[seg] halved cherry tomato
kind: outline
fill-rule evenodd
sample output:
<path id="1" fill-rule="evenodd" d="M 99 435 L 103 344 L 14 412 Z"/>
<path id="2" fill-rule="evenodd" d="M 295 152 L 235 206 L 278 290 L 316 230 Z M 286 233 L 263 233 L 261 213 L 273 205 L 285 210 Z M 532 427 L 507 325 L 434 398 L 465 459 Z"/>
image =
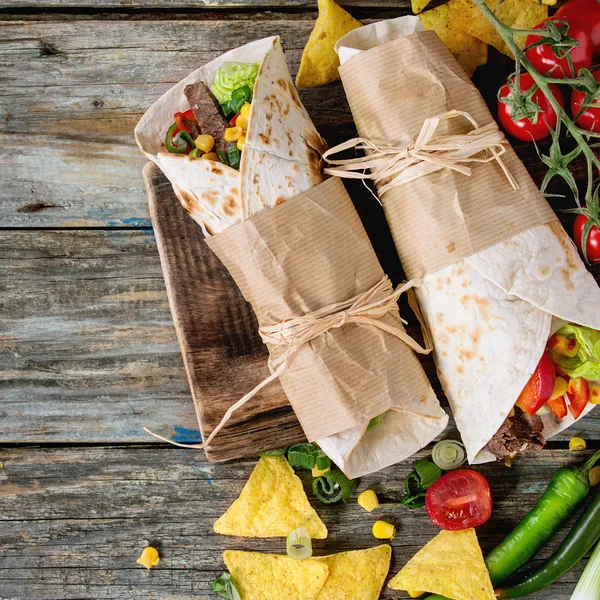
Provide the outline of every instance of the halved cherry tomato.
<path id="1" fill-rule="evenodd" d="M 544 95 L 540 90 L 536 90 L 532 96 L 533 102 L 538 105 L 540 110 L 535 124 L 528 117 L 513 122 L 511 115 L 513 110 L 511 106 L 499 100 L 498 105 L 498 119 L 504 130 L 516 138 L 525 141 L 540 140 L 550 135 L 550 130 L 555 128 L 558 120 L 556 113 Z M 520 77 L 520 89 L 527 92 L 534 84 L 534 79 L 527 73 L 522 73 Z M 560 105 L 564 107 L 564 98 L 558 86 L 550 84 L 550 89 Z M 500 98 L 506 98 L 512 96 L 509 87 L 506 83 L 501 89 L 499 94 Z"/>
<path id="2" fill-rule="evenodd" d="M 575 419 L 579 418 L 579 417 L 587 405 L 590 397 L 589 385 L 587 380 L 581 377 L 578 377 L 569 379 L 569 384 L 567 392 L 567 396 L 570 402 L 569 409 Z"/>
<path id="3" fill-rule="evenodd" d="M 596 101 L 596 102 L 588 106 L 577 120 L 577 125 L 586 130 L 600 133 L 600 102 Z M 579 113 L 585 100 L 586 95 L 585 92 L 573 89 L 571 97 L 571 113 L 573 117 L 576 117 Z M 593 75 L 597 81 L 600 81 L 600 70 L 598 69 L 593 71 Z"/>
<path id="4" fill-rule="evenodd" d="M 558 9 L 554 17 L 565 19 L 571 24 L 576 24 L 587 32 L 593 43 L 596 54 L 600 53 L 600 0 L 570 0 Z"/>
<path id="5" fill-rule="evenodd" d="M 528 59 L 539 72 L 554 78 L 575 78 L 581 68 L 590 68 L 594 51 L 592 42 L 585 30 L 575 23 L 569 23 L 567 35 L 577 41 L 578 45 L 570 49 L 569 55 L 573 68 L 572 72 L 567 56 L 560 58 L 550 44 L 542 44 L 528 49 L 525 54 Z M 530 34 L 527 38 L 526 45 L 528 46 L 540 40 L 543 36 Z M 544 27 L 545 21 L 534 28 L 538 29 Z M 556 17 L 552 17 L 547 21 L 557 21 Z M 561 27 L 560 19 L 556 26 Z"/>
<path id="6" fill-rule="evenodd" d="M 589 232 L 587 239 L 586 246 L 587 257 L 590 262 L 595 263 L 600 263 L 600 231 L 596 225 L 593 225 Z M 576 244 L 581 253 L 582 251 L 582 240 L 584 227 L 588 220 L 588 217 L 584 215 L 577 215 L 574 224 L 573 236 Z"/>
<path id="7" fill-rule="evenodd" d="M 548 406 L 557 418 L 561 419 L 567 416 L 567 408 L 566 401 L 563 395 L 553 400 L 548 400 Z"/>
<path id="8" fill-rule="evenodd" d="M 555 366 L 548 353 L 545 350 L 534 372 L 525 386 L 518 399 L 516 405 L 530 416 L 533 416 L 550 398 L 554 389 L 555 379 Z"/>
<path id="9" fill-rule="evenodd" d="M 470 470 L 460 469 L 448 473 L 441 477 L 427 490 L 425 502 L 427 512 L 433 523 L 446 530 L 460 530 L 480 526 L 489 519 L 492 509 L 492 501 L 490 488 L 486 479 L 480 473 Z"/>

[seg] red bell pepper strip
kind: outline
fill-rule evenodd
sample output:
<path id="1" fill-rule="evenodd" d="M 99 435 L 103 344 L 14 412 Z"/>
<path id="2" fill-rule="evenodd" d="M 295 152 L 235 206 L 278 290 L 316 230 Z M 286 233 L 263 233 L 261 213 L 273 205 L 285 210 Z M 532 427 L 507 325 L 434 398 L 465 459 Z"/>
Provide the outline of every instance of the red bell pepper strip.
<path id="1" fill-rule="evenodd" d="M 579 418 L 579 417 L 587 405 L 590 397 L 589 385 L 586 379 L 579 377 L 569 379 L 567 394 L 570 404 L 569 409 L 575 419 Z"/>

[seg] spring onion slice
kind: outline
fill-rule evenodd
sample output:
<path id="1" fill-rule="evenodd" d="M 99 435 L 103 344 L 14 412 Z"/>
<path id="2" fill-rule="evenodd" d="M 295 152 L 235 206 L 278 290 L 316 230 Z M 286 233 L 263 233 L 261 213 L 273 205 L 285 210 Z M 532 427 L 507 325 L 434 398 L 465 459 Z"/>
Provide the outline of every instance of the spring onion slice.
<path id="1" fill-rule="evenodd" d="M 591 556 L 586 566 L 570 600 L 597 600 L 600 596 L 600 544 L 598 544 Z"/>
<path id="2" fill-rule="evenodd" d="M 309 558 L 312 556 L 312 546 L 311 539 L 307 532 L 306 527 L 301 527 L 292 531 L 288 536 L 286 540 L 286 549 L 287 555 L 294 559 L 301 560 Z"/>
<path id="3" fill-rule="evenodd" d="M 440 478 L 442 474 L 441 469 L 438 465 L 433 463 L 427 459 L 420 459 L 413 464 L 414 468 L 419 480 L 419 485 L 422 490 L 426 490 L 436 481 Z"/>
<path id="4" fill-rule="evenodd" d="M 313 479 L 313 492 L 318 499 L 325 504 L 332 504 L 342 500 L 346 503 L 356 488 L 357 480 L 349 480 L 340 470 L 333 470 L 317 478 Z"/>
<path id="5" fill-rule="evenodd" d="M 230 600 L 242 600 L 234 581 L 230 573 L 225 572 L 213 581 L 213 591 L 219 595 Z"/>
<path id="6" fill-rule="evenodd" d="M 331 467 L 331 460 L 322 450 L 318 449 L 315 458 L 315 466 L 319 471 L 323 471 Z"/>
<path id="7" fill-rule="evenodd" d="M 383 421 L 387 413 L 383 413 L 371 419 L 367 427 L 367 431 L 378 427 Z"/>
<path id="8" fill-rule="evenodd" d="M 302 443 L 289 447 L 287 455 L 288 461 L 292 467 L 297 467 L 311 469 L 315 466 L 316 457 L 318 450 L 312 443 Z"/>
<path id="9" fill-rule="evenodd" d="M 259 453 L 258 456 L 262 456 L 260 457 L 267 456 L 281 456 L 285 455 L 288 449 L 287 447 L 283 447 L 285 448 L 274 449 Z"/>
<path id="10" fill-rule="evenodd" d="M 437 466 L 446 471 L 453 470 L 463 465 L 466 460 L 466 455 L 464 445 L 460 442 L 453 440 L 443 440 L 437 443 L 436 443 L 432 450 L 432 460 Z"/>

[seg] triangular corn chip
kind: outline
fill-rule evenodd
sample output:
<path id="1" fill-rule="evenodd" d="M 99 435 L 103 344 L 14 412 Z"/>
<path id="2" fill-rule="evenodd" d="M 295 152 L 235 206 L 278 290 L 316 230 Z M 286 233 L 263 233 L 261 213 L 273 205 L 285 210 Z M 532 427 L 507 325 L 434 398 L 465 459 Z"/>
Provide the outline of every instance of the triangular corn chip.
<path id="1" fill-rule="evenodd" d="M 267 554 L 232 550 L 224 551 L 224 561 L 243 600 L 316 600 L 328 576 L 328 567 L 323 563 L 313 559 L 297 560 L 284 555 Z"/>
<path id="2" fill-rule="evenodd" d="M 340 78 L 338 71 L 340 64 L 338 56 L 334 49 L 335 43 L 347 33 L 363 25 L 346 11 L 339 6 L 332 0 L 318 0 L 319 15 L 302 55 L 300 67 L 296 79 L 296 87 L 303 88 L 320 86 Z"/>
<path id="3" fill-rule="evenodd" d="M 458 531 L 442 531 L 414 556 L 396 576 L 389 582 L 388 587 L 399 590 L 416 590 L 441 595 L 453 600 L 495 600 L 494 591 L 474 529 L 466 529 Z"/>
<path id="4" fill-rule="evenodd" d="M 329 569 L 329 576 L 324 586 L 318 596 L 317 600 L 378 600 L 386 577 L 389 570 L 391 555 L 391 547 L 387 545 L 381 545 L 370 549 L 345 552 L 322 557 L 313 557 L 319 561 L 325 563 Z"/>
<path id="5" fill-rule="evenodd" d="M 431 1 L 432 0 L 411 0 L 411 4 L 413 13 L 417 14 L 423 11 Z"/>
<path id="6" fill-rule="evenodd" d="M 426 29 L 435 31 L 446 47 L 450 50 L 470 78 L 478 66 L 486 64 L 488 53 L 488 45 L 462 30 L 457 22 L 458 17 L 451 2 L 420 14 L 421 21 Z"/>
<path id="7" fill-rule="evenodd" d="M 447 5 L 450 11 L 452 27 L 463 31 L 494 47 L 502 53 L 512 56 L 510 51 L 496 30 L 475 4 L 470 0 L 450 0 Z M 531 29 L 548 18 L 548 7 L 544 4 L 540 5 L 536 2 L 517 0 L 505 0 L 501 3 L 496 0 L 485 0 L 488 6 L 505 25 L 517 29 Z M 517 40 L 523 49 L 525 44 L 526 36 L 520 36 Z"/>
<path id="8" fill-rule="evenodd" d="M 304 526 L 312 538 L 323 539 L 327 537 L 327 528 L 309 503 L 302 484 L 285 458 L 280 456 L 268 457 L 261 457 L 239 497 L 214 524 L 214 531 L 219 534 L 246 537 L 287 537 L 294 529 Z"/>

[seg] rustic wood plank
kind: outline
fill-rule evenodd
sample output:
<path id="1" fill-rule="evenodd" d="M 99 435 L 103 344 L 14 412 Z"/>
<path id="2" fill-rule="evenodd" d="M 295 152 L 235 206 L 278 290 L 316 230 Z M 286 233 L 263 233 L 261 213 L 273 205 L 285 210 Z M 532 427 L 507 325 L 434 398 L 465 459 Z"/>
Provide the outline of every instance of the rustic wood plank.
<path id="1" fill-rule="evenodd" d="M 209 590 L 210 582 L 223 570 L 222 551 L 227 548 L 284 552 L 284 542 L 280 539 L 251 540 L 218 536 L 212 532 L 212 524 L 237 496 L 255 464 L 255 459 L 221 466 L 207 463 L 201 452 L 171 448 L 74 448 L 66 449 L 0 449 L 0 597 L 13 599 L 136 598 L 187 600 L 192 597 L 208 600 L 214 597 Z M 438 531 L 422 510 L 409 511 L 399 503 L 410 464 L 404 464 L 362 479 L 358 489 L 375 488 L 383 505 L 374 516 L 363 512 L 353 498 L 348 505 L 325 506 L 317 502 L 309 491 L 308 496 L 329 529 L 329 539 L 314 542 L 316 555 L 376 545 L 370 531 L 374 518 L 383 518 L 395 523 L 399 532 L 393 542 L 393 560 L 390 574 L 395 574 L 408 559 Z M 531 509 L 556 468 L 574 461 L 574 455 L 567 451 L 545 451 L 520 457 L 512 469 L 496 464 L 478 468 L 489 480 L 496 505 L 492 519 L 478 531 L 484 550 L 488 550 Z M 534 599 L 568 600 L 582 569 L 578 567 L 545 593 L 538 594 Z M 150 543 L 159 547 L 161 564 L 149 573 L 134 563 L 142 547 Z M 541 552 L 539 559 L 549 556 L 561 539 L 560 535 Z M 404 594 L 385 589 L 382 598 L 408 598 Z M 308 471 L 300 474 L 309 490 Z"/>
<path id="2" fill-rule="evenodd" d="M 166 11 L 174 9 L 217 10 L 276 10 L 280 9 L 307 10 L 317 10 L 317 0 L 204 0 L 200 2 L 192 0 L 49 0 L 4 0 L 3 7 L 10 9 L 16 9 L 33 8 L 40 12 L 46 9 L 84 8 L 103 9 L 161 9 Z M 368 8 L 383 9 L 397 9 L 412 13 L 410 0 L 343 0 L 339 4 L 350 11 Z"/>

